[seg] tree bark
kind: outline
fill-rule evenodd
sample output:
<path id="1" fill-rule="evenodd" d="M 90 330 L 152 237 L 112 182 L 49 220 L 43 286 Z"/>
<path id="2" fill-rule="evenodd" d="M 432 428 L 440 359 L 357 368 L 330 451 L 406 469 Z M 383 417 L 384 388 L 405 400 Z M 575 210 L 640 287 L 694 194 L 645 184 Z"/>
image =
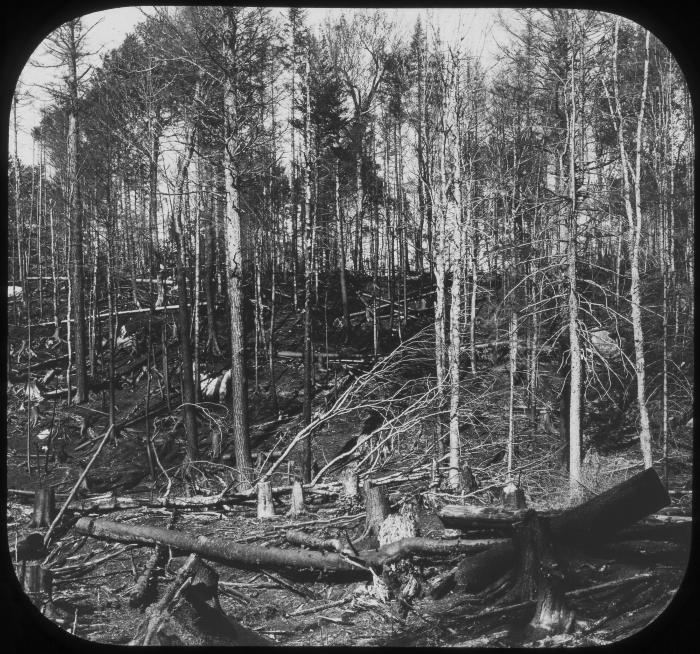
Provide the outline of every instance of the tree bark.
<path id="1" fill-rule="evenodd" d="M 88 401 L 87 356 L 85 333 L 85 306 L 83 252 L 83 227 L 77 159 L 79 142 L 78 129 L 78 77 L 77 73 L 78 53 L 78 37 L 76 33 L 79 26 L 79 19 L 75 19 L 66 25 L 68 32 L 67 47 L 68 45 L 67 60 L 69 69 L 68 80 L 69 91 L 68 120 L 68 203 L 71 249 L 71 282 L 74 320 L 74 337 L 76 377 L 77 390 L 75 398 L 76 404 Z"/>
<path id="2" fill-rule="evenodd" d="M 225 37 L 224 52 L 227 68 L 224 84 L 224 110 L 225 132 L 224 159 L 226 198 L 226 254 L 228 289 L 231 323 L 231 367 L 232 429 L 237 470 L 242 490 L 249 488 L 252 478 L 252 461 L 250 451 L 247 409 L 247 382 L 245 366 L 245 349 L 243 315 L 243 294 L 242 290 L 243 262 L 242 228 L 237 185 L 237 168 L 233 153 L 238 135 L 236 131 L 238 107 L 236 35 L 238 27 L 235 9 L 225 8 Z"/>
<path id="3" fill-rule="evenodd" d="M 319 570 L 325 572 L 345 572 L 364 577 L 366 573 L 334 554 L 326 554 L 305 550 L 285 550 L 277 548 L 233 543 L 228 540 L 213 539 L 202 536 L 195 536 L 179 531 L 146 526 L 126 525 L 106 520 L 91 518 L 80 518 L 75 526 L 76 531 L 81 534 L 122 542 L 146 544 L 150 545 L 161 544 L 183 551 L 198 554 L 205 558 L 242 568 L 259 571 L 260 568 L 305 569 Z"/>

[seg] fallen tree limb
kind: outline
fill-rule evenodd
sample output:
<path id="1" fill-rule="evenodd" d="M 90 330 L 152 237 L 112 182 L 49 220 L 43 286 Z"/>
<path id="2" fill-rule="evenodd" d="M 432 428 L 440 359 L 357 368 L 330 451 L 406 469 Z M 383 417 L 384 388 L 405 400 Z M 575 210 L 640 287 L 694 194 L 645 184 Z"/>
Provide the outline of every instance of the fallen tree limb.
<path id="1" fill-rule="evenodd" d="M 157 545 L 148 560 L 144 568 L 136 582 L 130 594 L 129 603 L 130 607 L 138 607 L 142 605 L 146 602 L 149 590 L 153 585 L 153 580 L 156 568 L 160 565 L 167 551 L 163 545 Z M 171 529 L 176 519 L 176 515 L 174 512 L 167 529 Z"/>
<path id="2" fill-rule="evenodd" d="M 90 460 L 85 467 L 76 483 L 70 492 L 67 498 L 51 524 L 44 537 L 44 541 L 45 547 L 50 542 L 50 538 L 56 527 L 79 489 L 83 483 L 88 473 L 97 459 L 109 437 L 112 433 L 115 425 L 111 425 L 105 433 L 97 449 Z"/>
<path id="3" fill-rule="evenodd" d="M 175 578 L 168 587 L 163 596 L 159 601 L 152 609 L 146 620 L 142 624 L 139 630 L 144 632 L 142 636 L 136 638 L 129 643 L 131 645 L 137 645 L 139 644 L 148 645 L 153 637 L 157 629 L 167 616 L 167 611 L 170 604 L 183 591 L 183 585 L 189 581 L 191 577 L 195 574 L 201 563 L 199 557 L 193 554 L 189 557 L 185 563 L 178 571 Z"/>
<path id="4" fill-rule="evenodd" d="M 351 601 L 352 598 L 348 597 L 349 598 L 342 599 L 335 601 L 329 602 L 325 602 L 317 606 L 302 609 L 298 609 L 288 614 L 290 617 L 295 616 L 307 615 L 312 613 L 331 608 L 343 605 Z"/>

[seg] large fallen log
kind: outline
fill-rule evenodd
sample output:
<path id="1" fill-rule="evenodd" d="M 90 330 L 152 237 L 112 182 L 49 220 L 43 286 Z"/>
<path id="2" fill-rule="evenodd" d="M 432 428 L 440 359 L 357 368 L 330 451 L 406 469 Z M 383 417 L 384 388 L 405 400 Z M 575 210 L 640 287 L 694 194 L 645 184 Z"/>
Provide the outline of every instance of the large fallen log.
<path id="1" fill-rule="evenodd" d="M 81 518 L 76 522 L 75 529 L 80 534 L 122 542 L 155 545 L 161 544 L 186 552 L 198 554 L 204 558 L 243 568 L 258 570 L 266 567 L 296 570 L 319 570 L 325 572 L 344 572 L 360 577 L 366 577 L 369 573 L 338 555 L 305 550 L 285 550 L 278 548 L 253 546 L 188 534 L 183 532 L 147 526 L 127 525 L 101 519 Z"/>
<path id="2" fill-rule="evenodd" d="M 449 528 L 456 528 L 464 530 L 492 530 L 502 532 L 509 535 L 513 533 L 513 524 L 519 520 L 520 512 L 491 507 L 451 505 L 446 505 L 439 511 L 438 515 L 445 526 Z M 542 517 L 553 517 L 561 512 L 554 513 L 538 512 Z"/>
<path id="3" fill-rule="evenodd" d="M 436 539 L 421 537 L 405 537 L 400 540 L 384 545 L 376 551 L 368 551 L 360 552 L 359 557 L 369 565 L 382 566 L 413 554 L 430 555 L 444 555 L 473 552 L 479 552 L 507 542 L 505 539 L 485 539 L 477 540 L 455 539 Z"/>
<path id="4" fill-rule="evenodd" d="M 407 537 L 382 546 L 377 550 L 366 550 L 356 554 L 368 565 L 381 566 L 413 554 L 446 555 L 461 553 L 481 551 L 500 543 L 506 542 L 505 539 L 468 540 L 464 539 L 436 539 L 421 537 Z M 293 544 L 305 546 L 317 549 L 354 554 L 349 543 L 340 538 L 323 539 L 313 535 L 294 530 L 288 530 L 285 534 L 286 540 Z"/>
<path id="5" fill-rule="evenodd" d="M 617 531 L 631 525 L 670 503 L 670 499 L 657 474 L 653 469 L 647 469 L 577 506 L 567 510 L 556 512 L 540 512 L 541 517 L 550 517 L 553 539 L 578 544 L 602 541 Z M 477 530 L 490 529 L 509 533 L 513 532 L 513 523 L 521 520 L 522 512 L 491 508 L 449 505 L 444 507 L 438 514 L 445 527 L 467 530 Z"/>
<path id="6" fill-rule="evenodd" d="M 640 519 L 669 504 L 670 499 L 656 472 L 651 468 L 639 473 L 582 504 L 551 517 L 550 528 L 553 541 L 577 548 L 589 546 L 606 540 L 617 531 L 631 525 Z M 510 541 L 463 559 L 454 570 L 456 582 L 468 592 L 478 592 L 494 581 L 510 567 L 515 557 L 515 549 Z M 453 514 L 448 521 L 455 526 L 455 518 Z M 513 515 L 517 518 L 520 514 L 516 511 Z M 474 524 L 469 520 L 469 527 Z"/>

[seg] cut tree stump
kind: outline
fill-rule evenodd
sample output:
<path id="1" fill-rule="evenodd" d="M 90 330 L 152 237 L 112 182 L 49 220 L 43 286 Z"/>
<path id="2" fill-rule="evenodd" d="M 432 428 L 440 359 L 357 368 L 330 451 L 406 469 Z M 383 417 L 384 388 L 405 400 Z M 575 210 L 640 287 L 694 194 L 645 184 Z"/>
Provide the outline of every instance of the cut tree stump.
<path id="1" fill-rule="evenodd" d="M 370 479 L 366 479 L 364 485 L 364 489 L 366 508 L 366 530 L 374 541 L 378 542 L 379 532 L 381 525 L 390 512 L 390 506 L 383 489 L 381 486 L 375 486 Z"/>
<path id="2" fill-rule="evenodd" d="M 257 515 L 258 519 L 265 519 L 274 518 L 276 514 L 273 502 L 272 487 L 270 482 L 260 482 L 258 485 L 258 492 Z"/>
<path id="3" fill-rule="evenodd" d="M 514 483 L 510 482 L 504 486 L 501 492 L 501 503 L 504 509 L 509 510 L 520 510 L 525 509 L 527 505 L 524 492 L 522 488 Z"/>
<path id="4" fill-rule="evenodd" d="M 304 499 L 304 493 L 301 481 L 295 480 L 292 486 L 291 499 L 291 505 L 289 513 L 289 517 L 295 518 L 305 513 L 306 509 Z"/>
<path id="5" fill-rule="evenodd" d="M 564 576 L 561 565 L 555 558 L 548 519 L 540 519 L 535 511 L 530 510 L 525 513 L 522 520 L 515 524 L 514 544 L 517 558 L 514 585 L 508 595 L 508 602 L 517 601 L 537 600 L 535 612 L 528 626 L 529 636 L 538 639 L 550 634 L 565 633 L 572 627 L 574 620 L 573 614 L 565 604 L 563 589 Z"/>
<path id="6" fill-rule="evenodd" d="M 32 528 L 49 528 L 56 515 L 55 498 L 55 490 L 51 487 L 42 487 L 36 490 L 34 498 L 34 502 L 32 518 L 29 527 Z"/>
<path id="7" fill-rule="evenodd" d="M 342 485 L 342 493 L 344 498 L 351 501 L 355 500 L 359 494 L 358 467 L 356 462 L 352 462 L 343 468 L 339 476 L 339 480 Z"/>

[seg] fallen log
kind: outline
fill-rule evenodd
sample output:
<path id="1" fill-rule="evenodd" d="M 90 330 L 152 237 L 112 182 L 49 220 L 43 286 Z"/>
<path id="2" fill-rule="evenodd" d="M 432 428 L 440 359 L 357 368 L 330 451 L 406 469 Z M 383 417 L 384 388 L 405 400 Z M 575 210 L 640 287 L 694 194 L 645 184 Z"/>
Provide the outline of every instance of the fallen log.
<path id="1" fill-rule="evenodd" d="M 666 522 L 656 521 L 652 519 L 646 519 L 639 521 L 633 525 L 617 532 L 612 537 L 614 541 L 623 540 L 657 540 L 689 542 L 691 537 L 692 527 L 692 521 L 686 522 Z"/>
<path id="2" fill-rule="evenodd" d="M 201 510 L 212 509 L 235 503 L 253 500 L 257 497 L 257 490 L 253 489 L 246 492 L 221 494 L 217 495 L 195 495 L 188 497 L 182 497 L 150 498 L 150 499 L 126 496 L 120 496 L 112 492 L 95 495 L 72 501 L 67 508 L 71 511 L 84 514 L 89 513 L 101 513 L 138 508 L 156 508 Z M 337 495 L 338 491 L 332 489 L 330 484 L 317 487 L 304 487 L 305 492 L 329 496 Z M 285 495 L 292 492 L 293 486 L 273 487 L 272 492 L 273 496 Z"/>
<path id="3" fill-rule="evenodd" d="M 438 514 L 445 527 L 466 530 L 478 530 L 491 529 L 501 531 L 509 534 L 513 534 L 513 524 L 520 518 L 520 512 L 500 508 L 477 506 L 445 505 Z M 557 513 L 549 513 L 543 512 L 538 515 L 553 517 Z"/>
<path id="4" fill-rule="evenodd" d="M 88 473 L 97 459 L 109 437 L 113 433 L 114 427 L 111 425 L 104 435 L 96 451 L 90 460 L 86 465 L 61 508 L 49 527 L 44 537 L 44 544 L 47 546 L 53 533 L 71 502 L 82 485 Z"/>
<path id="5" fill-rule="evenodd" d="M 363 355 L 346 354 L 335 352 L 316 352 L 313 356 L 317 363 L 324 364 L 327 358 L 332 363 L 365 363 L 369 360 Z M 303 359 L 304 353 L 302 352 L 280 350 L 276 352 L 275 357 L 283 359 Z"/>
<path id="6" fill-rule="evenodd" d="M 364 577 L 369 573 L 349 562 L 337 554 L 328 554 L 305 550 L 284 550 L 279 548 L 252 546 L 216 539 L 193 535 L 178 531 L 145 526 L 127 525 L 100 519 L 80 518 L 75 526 L 76 531 L 81 534 L 122 542 L 154 545 L 161 544 L 183 551 L 197 554 L 205 558 L 242 568 L 258 570 L 263 567 L 299 570 L 311 569 L 326 572 L 342 572 Z"/>
<path id="7" fill-rule="evenodd" d="M 384 545 L 376 551 L 368 551 L 360 552 L 359 557 L 369 565 L 382 566 L 413 554 L 428 555 L 448 555 L 458 553 L 480 552 L 492 547 L 506 543 L 508 539 L 485 539 L 477 540 L 455 539 L 436 539 L 421 537 L 407 537 Z"/>
<path id="8" fill-rule="evenodd" d="M 537 513 L 542 517 L 551 518 L 552 537 L 556 540 L 579 544 L 604 540 L 613 533 L 636 522 L 670 503 L 670 499 L 655 471 L 648 469 L 609 489 L 582 504 L 567 510 Z M 466 530 L 492 529 L 512 533 L 514 523 L 522 519 L 522 512 L 480 507 L 447 505 L 438 514 L 445 527 Z M 684 522 L 675 520 L 669 520 L 670 516 L 660 516 L 658 522 Z"/>
<path id="9" fill-rule="evenodd" d="M 611 557 L 617 560 L 636 562 L 644 561 L 665 562 L 683 562 L 688 560 L 690 553 L 688 543 L 680 543 L 672 541 L 654 540 L 634 540 L 632 541 L 616 541 L 595 546 L 590 551 L 597 556 Z"/>
<path id="10" fill-rule="evenodd" d="M 553 541 L 578 548 L 604 541 L 617 531 L 669 504 L 670 499 L 656 472 L 651 468 L 635 475 L 582 504 L 550 517 L 550 528 Z M 488 550 L 463 559 L 455 570 L 455 580 L 468 592 L 478 592 L 494 581 L 511 566 L 515 558 L 514 545 L 510 542 L 495 546 Z"/>
<path id="11" fill-rule="evenodd" d="M 337 538 L 325 539 L 296 530 L 289 530 L 285 532 L 285 539 L 292 544 L 307 547 L 324 551 L 330 551 L 341 552 L 346 545 L 341 539 Z"/>

